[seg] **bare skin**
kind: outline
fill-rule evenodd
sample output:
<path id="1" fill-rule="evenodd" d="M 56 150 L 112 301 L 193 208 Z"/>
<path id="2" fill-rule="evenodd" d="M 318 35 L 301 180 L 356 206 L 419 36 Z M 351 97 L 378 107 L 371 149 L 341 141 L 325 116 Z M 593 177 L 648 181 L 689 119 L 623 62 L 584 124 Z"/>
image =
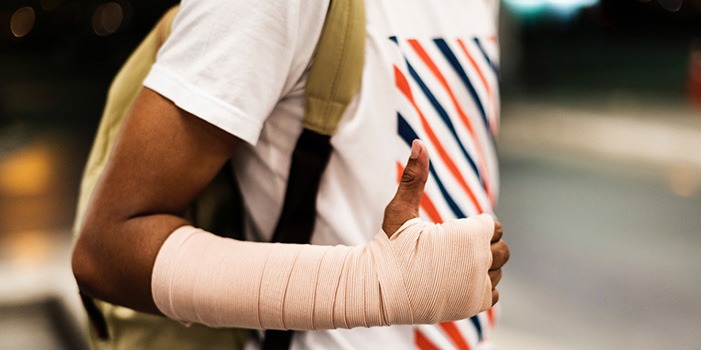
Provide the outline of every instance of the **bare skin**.
<path id="1" fill-rule="evenodd" d="M 72 259 L 73 270 L 81 290 L 100 299 L 150 313 L 159 313 L 152 300 L 150 286 L 151 271 L 158 251 L 163 242 L 174 229 L 187 223 L 181 216 L 187 206 L 211 180 L 230 157 L 238 142 L 236 138 L 178 108 L 168 100 L 148 89 L 143 89 L 116 142 L 114 150 L 92 198 Z"/>
<path id="2" fill-rule="evenodd" d="M 73 272 L 81 290 L 93 297 L 148 313 L 160 314 L 153 301 L 151 293 L 151 275 L 155 259 L 162 244 L 173 230 L 189 223 L 181 217 L 188 205 L 206 186 L 225 164 L 242 141 L 220 129 L 180 109 L 171 102 L 151 90 L 143 88 L 125 124 L 92 199 L 72 257 Z M 387 207 L 383 224 L 384 232 L 393 232 L 405 221 L 418 215 L 418 205 L 428 174 L 428 155 L 423 144 L 417 142 L 417 158 L 410 159 L 396 195 Z M 497 224 L 492 242 L 493 263 L 490 273 L 493 289 L 493 303 L 498 299 L 497 284 L 501 277 L 501 268 L 509 256 L 508 248 L 501 238 L 501 225 Z"/>

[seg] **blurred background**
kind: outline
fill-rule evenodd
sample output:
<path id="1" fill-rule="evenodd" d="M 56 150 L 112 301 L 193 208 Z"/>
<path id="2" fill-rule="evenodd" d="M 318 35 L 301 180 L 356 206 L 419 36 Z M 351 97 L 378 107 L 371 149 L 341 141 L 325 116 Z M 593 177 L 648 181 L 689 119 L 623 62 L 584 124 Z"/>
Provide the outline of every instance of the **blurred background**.
<path id="1" fill-rule="evenodd" d="M 502 298 L 501 325 L 492 336 L 501 349 L 701 349 L 701 235 L 701 0 L 503 0 L 501 26 L 502 121 L 499 142 L 502 187 L 498 214 L 504 225 L 513 256 L 500 287 Z M 82 349 L 85 345 L 82 335 L 84 324 L 69 266 L 71 230 L 80 175 L 99 120 L 108 85 L 121 64 L 172 1 L 84 0 L 5 0 L 0 3 L 0 349 Z"/>

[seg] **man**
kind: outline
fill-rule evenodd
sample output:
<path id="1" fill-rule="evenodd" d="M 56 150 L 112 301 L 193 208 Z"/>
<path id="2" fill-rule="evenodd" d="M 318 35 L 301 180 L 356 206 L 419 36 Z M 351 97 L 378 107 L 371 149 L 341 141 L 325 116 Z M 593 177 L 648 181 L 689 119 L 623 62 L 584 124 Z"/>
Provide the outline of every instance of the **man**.
<path id="1" fill-rule="evenodd" d="M 202 269 L 210 251 L 234 254 L 237 242 L 215 240 L 189 228 L 181 213 L 230 158 L 246 204 L 246 234 L 252 240 L 269 241 L 281 207 L 294 143 L 301 132 L 306 74 L 328 7 L 328 0 L 271 2 L 223 1 L 184 1 L 174 26 L 119 137 L 112 156 L 89 207 L 72 262 L 80 287 L 94 296 L 120 305 L 189 322 L 267 328 L 262 322 L 266 309 L 251 322 L 246 314 L 218 314 L 217 306 L 228 297 L 209 293 L 227 281 Z M 366 55 L 362 86 L 354 103 L 348 108 L 332 141 L 334 149 L 318 195 L 318 215 L 311 244 L 371 247 L 366 250 L 343 250 L 343 259 L 356 256 L 359 262 L 370 255 L 376 259 L 364 266 L 378 271 L 366 275 L 380 280 L 381 293 L 387 293 L 385 263 L 377 263 L 380 246 L 392 250 L 386 258 L 407 253 L 396 247 L 401 238 L 422 237 L 421 232 L 435 229 L 410 220 L 418 214 L 434 223 L 491 212 L 498 188 L 493 138 L 498 122 L 495 18 L 486 0 L 436 2 L 414 1 L 366 2 Z M 499 299 L 495 288 L 508 255 L 498 224 L 489 226 L 487 245 L 469 245 L 460 254 L 486 269 L 480 274 L 462 271 L 463 259 L 447 259 L 439 269 L 434 260 L 412 265 L 410 270 L 396 272 L 406 284 L 412 276 L 436 276 L 447 271 L 466 280 L 442 282 L 463 283 L 457 290 L 422 290 L 421 286 L 409 286 L 409 315 L 396 316 L 385 294 L 379 300 L 367 295 L 359 303 L 378 302 L 378 322 L 369 321 L 373 307 L 358 317 L 352 295 L 334 294 L 330 326 L 289 327 L 308 330 L 452 320 L 444 308 L 477 303 L 481 311 L 483 294 L 461 299 L 461 303 L 429 304 L 434 294 L 449 300 L 488 279 L 488 305 Z M 296 332 L 292 348 L 353 348 L 478 346 L 492 318 L 486 315 L 467 320 L 422 326 L 400 326 Z M 205 281 L 216 281 L 204 291 L 191 291 L 198 283 L 179 284 L 193 300 L 171 300 L 172 275 L 182 274 L 170 261 L 185 269 L 192 268 L 192 282 L 206 274 Z M 216 315 L 181 316 L 194 307 L 187 302 L 202 303 Z M 283 322 L 320 322 L 295 312 L 281 311 Z M 452 256 L 454 248 L 444 242 L 435 245 L 445 256 L 433 256 L 436 261 Z M 253 255 L 240 261 L 252 270 L 266 264 Z M 205 237 L 207 249 L 181 247 L 195 240 L 190 237 Z M 345 320 L 334 318 L 339 301 L 349 304 Z M 276 257 L 280 251 L 265 245 L 245 246 Z M 183 251 L 200 253 L 197 259 L 180 259 Z M 236 286 L 243 288 L 265 278 L 264 274 Z M 339 272 L 365 278 L 365 269 Z M 362 291 L 378 291 L 374 283 Z M 239 249 L 238 256 L 248 256 L 248 251 Z M 433 273 L 416 273 L 428 267 Z M 351 281 L 346 290 L 355 291 Z"/>

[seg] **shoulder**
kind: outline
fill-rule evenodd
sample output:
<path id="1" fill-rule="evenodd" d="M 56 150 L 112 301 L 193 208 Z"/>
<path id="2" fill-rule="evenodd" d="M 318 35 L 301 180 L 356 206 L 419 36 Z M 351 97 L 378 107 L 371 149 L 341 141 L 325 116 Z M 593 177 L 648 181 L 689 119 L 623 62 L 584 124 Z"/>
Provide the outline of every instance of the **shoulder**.
<path id="1" fill-rule="evenodd" d="M 250 143 L 255 143 L 263 123 L 280 99 L 288 93 L 303 74 L 312 56 L 325 19 L 329 0 L 295 0 L 273 1 L 235 0 L 183 0 L 180 10 L 173 22 L 171 34 L 160 49 L 155 63 L 144 84 L 172 101 L 181 108 L 221 128 Z"/>
<path id="2" fill-rule="evenodd" d="M 283 26 L 289 29 L 319 20 L 323 21 L 330 0 L 296 0 L 274 1 L 242 0 L 183 0 L 180 6 L 181 10 L 175 21 L 175 26 L 194 25 L 227 28 L 231 27 L 246 30 L 254 29 L 246 26 L 257 23 L 275 26 Z"/>

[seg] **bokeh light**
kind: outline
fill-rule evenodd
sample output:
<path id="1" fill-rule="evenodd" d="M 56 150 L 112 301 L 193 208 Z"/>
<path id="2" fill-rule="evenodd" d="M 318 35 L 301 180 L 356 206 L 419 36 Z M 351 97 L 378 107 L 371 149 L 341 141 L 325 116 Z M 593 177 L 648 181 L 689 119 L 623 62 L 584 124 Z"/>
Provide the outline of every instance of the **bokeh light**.
<path id="1" fill-rule="evenodd" d="M 536 15 L 545 12 L 551 11 L 563 15 L 568 16 L 583 8 L 595 5 L 600 1 L 596 0 L 505 0 L 506 5 L 508 6 L 518 13 L 526 15 Z"/>
<path id="2" fill-rule="evenodd" d="M 0 193 L 8 196 L 19 197 L 35 196 L 43 194 L 47 191 L 51 182 L 52 170 L 52 155 L 49 149 L 42 146 L 28 147 L 8 156 L 0 162 Z"/>
<path id="3" fill-rule="evenodd" d="M 43 10 L 48 11 L 53 11 L 57 9 L 62 5 L 63 1 L 64 0 L 40 0 L 40 4 Z"/>
<path id="4" fill-rule="evenodd" d="M 42 231 L 33 231 L 26 231 L 13 235 L 4 241 L 4 253 L 9 255 L 9 257 L 14 264 L 29 266 L 37 265 L 45 261 L 50 255 L 52 251 L 51 243 L 47 233 Z"/>
<path id="5" fill-rule="evenodd" d="M 688 164 L 680 163 L 673 166 L 668 169 L 668 184 L 671 190 L 676 194 L 683 197 L 691 197 L 695 195 L 701 184 L 701 180 L 696 169 Z"/>
<path id="6" fill-rule="evenodd" d="M 34 26 L 36 18 L 35 10 L 31 7 L 28 6 L 17 9 L 13 14 L 10 20 L 10 28 L 12 33 L 16 38 L 20 38 L 24 37 L 30 33 Z"/>
<path id="7" fill-rule="evenodd" d="M 95 33 L 100 36 L 105 36 L 116 32 L 120 27 L 124 18 L 124 12 L 120 4 L 113 2 L 109 2 L 98 6 L 93 14 L 92 21 L 92 26 Z"/>

